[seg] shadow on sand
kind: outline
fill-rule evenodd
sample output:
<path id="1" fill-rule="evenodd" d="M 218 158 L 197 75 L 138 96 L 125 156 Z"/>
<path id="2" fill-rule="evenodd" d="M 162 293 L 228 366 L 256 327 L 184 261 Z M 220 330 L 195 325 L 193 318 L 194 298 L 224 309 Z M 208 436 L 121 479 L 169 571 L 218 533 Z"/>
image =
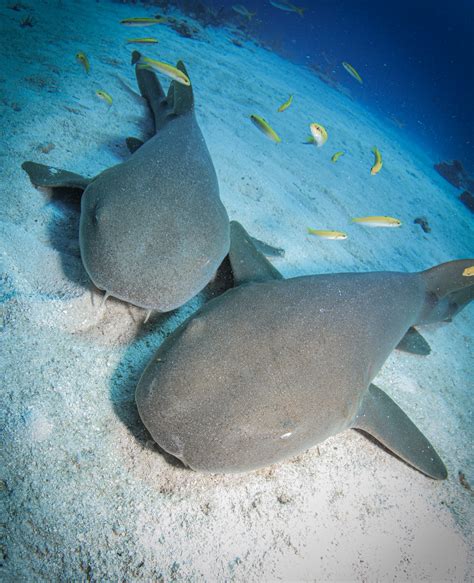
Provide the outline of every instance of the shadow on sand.
<path id="1" fill-rule="evenodd" d="M 227 259 L 225 259 L 217 277 L 199 294 L 179 309 L 165 314 L 156 313 L 152 314 L 149 320 L 138 328 L 135 337 L 130 341 L 112 375 L 109 382 L 110 396 L 116 415 L 127 428 L 130 433 L 142 447 L 152 448 L 164 456 L 169 463 L 174 466 L 184 467 L 181 462 L 160 448 L 153 440 L 151 436 L 141 421 L 135 401 L 135 391 L 140 378 L 145 368 L 163 341 L 207 302 L 225 292 L 232 284 L 228 274 Z"/>

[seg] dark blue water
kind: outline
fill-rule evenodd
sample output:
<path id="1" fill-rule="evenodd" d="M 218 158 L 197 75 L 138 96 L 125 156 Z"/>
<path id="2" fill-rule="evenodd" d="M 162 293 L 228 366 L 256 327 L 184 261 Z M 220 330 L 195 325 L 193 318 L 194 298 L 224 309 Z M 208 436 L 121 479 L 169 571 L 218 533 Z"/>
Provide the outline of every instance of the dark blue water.
<path id="1" fill-rule="evenodd" d="M 296 13 L 286 13 L 271 6 L 268 1 L 250 1 L 214 0 L 207 3 L 219 7 L 241 3 L 258 14 L 248 26 L 252 33 L 292 60 L 302 64 L 316 64 L 327 70 L 352 91 L 355 97 L 377 113 L 390 118 L 430 151 L 444 158 L 458 158 L 474 173 L 474 117 L 473 113 L 474 93 L 474 0 L 459 0 L 452 3 L 420 0 L 388 2 L 370 0 L 351 1 L 347 0 L 295 0 L 295 5 L 307 7 L 303 19 Z M 348 61 L 357 69 L 365 82 L 361 87 L 341 68 L 340 61 Z M 246 19 L 235 16 L 234 21 L 244 23 Z"/>

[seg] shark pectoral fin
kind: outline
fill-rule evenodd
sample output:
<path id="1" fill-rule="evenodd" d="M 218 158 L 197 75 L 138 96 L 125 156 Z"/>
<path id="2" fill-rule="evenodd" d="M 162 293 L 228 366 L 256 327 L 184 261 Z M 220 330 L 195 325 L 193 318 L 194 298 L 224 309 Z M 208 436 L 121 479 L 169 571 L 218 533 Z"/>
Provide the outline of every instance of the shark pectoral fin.
<path id="1" fill-rule="evenodd" d="M 138 150 L 144 143 L 143 141 L 137 138 L 133 137 L 127 137 L 126 140 L 126 144 L 129 151 L 132 154 Z"/>
<path id="2" fill-rule="evenodd" d="M 55 188 L 59 188 L 77 190 L 82 194 L 92 180 L 71 172 L 28 161 L 22 164 L 22 168 L 26 171 L 32 183 L 36 187 Z"/>
<path id="3" fill-rule="evenodd" d="M 419 355 L 426 356 L 430 354 L 431 350 L 430 346 L 426 340 L 415 328 L 411 327 L 396 347 L 397 350 Z"/>
<path id="4" fill-rule="evenodd" d="M 266 256 L 273 257 L 284 257 L 285 253 L 285 249 L 274 247 L 260 240 L 253 237 L 249 237 L 259 252 Z"/>
<path id="5" fill-rule="evenodd" d="M 371 384 L 362 400 L 357 416 L 352 424 L 352 428 L 359 429 L 369 434 L 407 463 L 431 478 L 441 480 L 447 478 L 447 471 L 442 461 L 426 437 L 421 433 L 410 419 L 390 397 L 375 385 Z"/>
<path id="6" fill-rule="evenodd" d="M 230 227 L 230 248 L 228 256 L 233 278 L 234 286 L 251 282 L 260 282 L 278 279 L 283 279 L 283 277 L 279 272 L 256 247 L 251 237 L 240 223 L 231 220 Z"/>

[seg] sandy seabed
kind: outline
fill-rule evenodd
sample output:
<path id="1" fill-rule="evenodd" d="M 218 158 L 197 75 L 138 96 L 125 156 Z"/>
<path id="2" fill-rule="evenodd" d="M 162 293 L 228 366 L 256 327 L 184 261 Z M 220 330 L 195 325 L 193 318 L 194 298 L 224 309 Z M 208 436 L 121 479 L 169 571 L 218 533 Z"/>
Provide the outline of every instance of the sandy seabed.
<path id="1" fill-rule="evenodd" d="M 448 468 L 450 478 L 443 482 L 429 480 L 353 430 L 345 432 L 284 463 L 244 475 L 202 475 L 186 469 L 158 451 L 140 421 L 134 403 L 134 389 L 143 368 L 164 337 L 200 305 L 199 296 L 175 313 L 154 316 L 144 325 L 144 312 L 111 299 L 102 307 L 81 265 L 77 235 L 79 205 L 34 189 L 19 165 L 28 159 L 92 176 L 126 158 L 125 136 L 146 136 L 150 128 L 148 109 L 138 96 L 126 38 L 153 34 L 161 43 L 143 52 L 169 62 L 184 59 L 195 87 L 197 116 L 215 164 L 223 201 L 231 218 L 241 221 L 251 234 L 286 251 L 285 257 L 271 260 L 285 276 L 330 272 L 382 270 L 417 271 L 447 260 L 473 256 L 472 218 L 454 195 L 456 191 L 432 170 L 433 158 L 415 146 L 404 133 L 306 71 L 247 41 L 240 48 L 230 43 L 231 30 L 204 29 L 197 39 L 184 39 L 169 28 L 126 29 L 118 23 L 122 18 L 155 13 L 105 1 L 39 1 L 16 12 L 0 1 L 2 34 L 0 181 L 1 318 L 2 442 L 1 477 L 3 581 L 389 581 L 472 581 L 473 499 L 468 483 L 474 484 L 472 399 L 473 307 L 467 308 L 450 324 L 422 329 L 433 350 L 427 358 L 393 352 L 375 382 L 396 400 L 435 446 Z M 350 217 L 371 214 L 395 215 L 405 223 L 401 229 L 367 229 L 350 225 Z M 321 150 L 303 144 L 310 121 L 326 125 L 330 139 Z M 253 112 L 266 118 L 284 138 L 277 146 L 257 131 L 248 118 Z M 347 241 L 324 241 L 307 235 L 307 226 L 348 231 Z M 378 176 L 370 176 L 374 143 L 383 153 L 384 167 Z M 90 55 L 91 71 L 88 76 L 74 58 L 79 49 Z M 115 100 L 110 108 L 95 96 L 96 89 L 107 90 Z M 425 234 L 413 219 L 425 215 L 433 231 Z M 294 104 L 281 115 L 275 109 L 293 92 Z M 34 16 L 33 28 L 18 25 L 28 12 Z M 334 165 L 329 157 L 339 149 L 347 153 Z"/>

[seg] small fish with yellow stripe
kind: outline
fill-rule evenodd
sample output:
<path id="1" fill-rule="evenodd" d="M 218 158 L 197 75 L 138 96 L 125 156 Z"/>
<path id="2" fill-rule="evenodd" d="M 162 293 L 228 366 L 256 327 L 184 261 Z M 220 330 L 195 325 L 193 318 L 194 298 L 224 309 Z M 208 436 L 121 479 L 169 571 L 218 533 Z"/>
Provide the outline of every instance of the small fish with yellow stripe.
<path id="1" fill-rule="evenodd" d="M 97 90 L 95 95 L 104 101 L 110 106 L 112 105 L 113 101 L 113 100 L 110 94 L 103 90 Z"/>
<path id="2" fill-rule="evenodd" d="M 344 240 L 348 238 L 347 234 L 345 232 L 334 230 L 321 230 L 308 227 L 307 231 L 309 234 L 317 236 L 324 239 L 333 240 Z"/>
<path id="3" fill-rule="evenodd" d="M 328 138 L 328 134 L 325 128 L 321 125 L 317 123 L 310 124 L 310 129 L 312 136 L 314 140 L 314 144 L 318 147 L 322 147 L 326 142 Z"/>
<path id="4" fill-rule="evenodd" d="M 156 44 L 159 42 L 156 38 L 150 37 L 145 37 L 143 38 L 137 38 L 127 39 L 126 43 L 129 44 Z"/>
<path id="5" fill-rule="evenodd" d="M 337 162 L 337 161 L 340 157 L 344 155 L 344 153 L 343 151 L 339 151 L 335 153 L 334 153 L 332 157 L 331 156 L 331 160 L 333 163 Z"/>
<path id="6" fill-rule="evenodd" d="M 474 276 L 474 265 L 465 269 L 464 270 L 462 274 L 465 277 L 470 277 Z"/>
<path id="7" fill-rule="evenodd" d="M 265 119 L 260 116 L 252 114 L 250 118 L 256 127 L 270 139 L 276 143 L 280 143 L 281 139 L 277 133 L 273 129 Z"/>
<path id="8" fill-rule="evenodd" d="M 353 66 L 348 63 L 344 61 L 343 63 L 342 61 L 342 65 L 347 72 L 355 79 L 361 84 L 363 84 L 363 81 L 361 77 L 357 71 Z"/>
<path id="9" fill-rule="evenodd" d="M 299 7 L 286 0 L 269 0 L 269 3 L 274 7 L 280 10 L 287 12 L 293 12 L 298 14 L 303 18 L 305 9 L 304 7 Z"/>
<path id="10" fill-rule="evenodd" d="M 380 152 L 376 146 L 375 145 L 372 149 L 373 155 L 374 153 L 375 159 L 374 164 L 371 169 L 371 175 L 376 175 L 381 169 L 383 165 L 382 156 Z"/>
<path id="11" fill-rule="evenodd" d="M 351 218 L 352 222 L 363 225 L 369 227 L 377 227 L 394 228 L 399 227 L 403 224 L 399 219 L 388 216 L 365 216 L 367 217 Z"/>
<path id="12" fill-rule="evenodd" d="M 280 112 L 282 112 L 289 108 L 292 103 L 293 99 L 293 95 L 290 95 L 288 99 L 281 105 L 280 106 L 277 111 Z"/>
<path id="13" fill-rule="evenodd" d="M 84 68 L 87 74 L 89 73 L 90 69 L 90 64 L 88 58 L 84 52 L 80 51 L 76 53 L 76 59 Z"/>
<path id="14" fill-rule="evenodd" d="M 155 17 L 137 17 L 127 18 L 120 21 L 120 24 L 127 26 L 134 27 L 140 27 L 154 25 L 162 23 L 167 22 L 167 19 L 158 15 Z"/>
<path id="15" fill-rule="evenodd" d="M 136 64 L 141 68 L 150 69 L 154 69 L 167 76 L 173 80 L 189 87 L 191 84 L 190 80 L 186 74 L 178 68 L 164 62 L 149 58 L 142 55 L 137 51 L 134 51 L 132 55 L 132 64 Z"/>

